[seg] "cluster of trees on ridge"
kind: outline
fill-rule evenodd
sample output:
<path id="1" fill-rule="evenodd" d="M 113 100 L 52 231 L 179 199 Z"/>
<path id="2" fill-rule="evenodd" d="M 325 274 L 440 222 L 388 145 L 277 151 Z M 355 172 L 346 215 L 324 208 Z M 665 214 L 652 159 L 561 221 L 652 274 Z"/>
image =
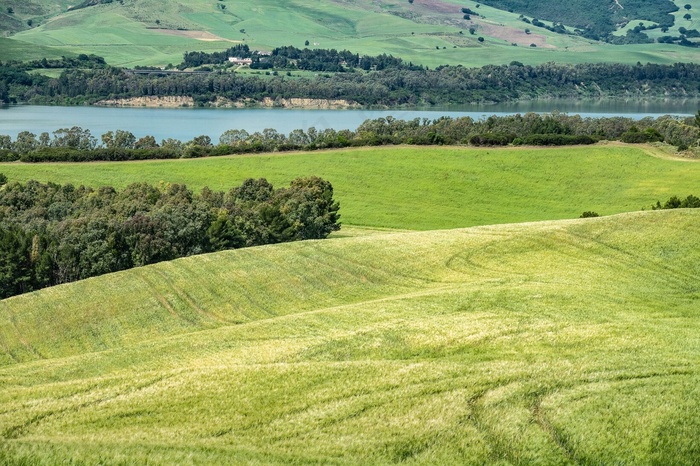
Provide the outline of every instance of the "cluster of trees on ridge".
<path id="1" fill-rule="evenodd" d="M 681 208 L 700 208 L 700 198 L 692 194 L 682 199 L 677 196 L 672 196 L 663 204 L 659 201 L 654 205 L 652 205 L 652 210 L 674 209 Z"/>
<path id="2" fill-rule="evenodd" d="M 236 102 L 259 102 L 266 98 L 344 99 L 365 106 L 403 106 L 500 102 L 546 98 L 672 98 L 686 99 L 700 97 L 700 64 L 655 65 L 591 64 L 570 65 L 550 63 L 534 66 L 513 62 L 509 65 L 490 65 L 479 68 L 467 68 L 460 66 L 443 66 L 433 70 L 396 68 L 367 72 L 322 74 L 307 78 L 279 76 L 254 76 L 222 71 L 202 74 L 136 74 L 119 68 L 67 69 L 57 78 L 27 73 L 24 69 L 13 64 L 0 64 L 0 102 L 40 104 L 92 104 L 103 100 L 140 97 L 191 96 L 198 106 L 216 105 L 221 98 Z"/>
<path id="3" fill-rule="evenodd" d="M 700 139 L 700 117 L 681 119 L 668 116 L 636 120 L 621 117 L 589 118 L 557 113 L 544 115 L 529 113 L 475 120 L 470 117 L 402 120 L 390 117 L 366 120 L 355 130 L 316 129 L 312 127 L 307 130 L 297 129 L 286 135 L 270 128 L 252 133 L 234 128 L 223 133 L 216 145 L 208 135 L 201 135 L 185 142 L 170 138 L 157 142 L 153 136 L 145 136 L 138 139 L 131 132 L 122 130 L 110 131 L 102 135 L 99 141 L 89 130 L 78 127 L 59 129 L 51 134 L 44 132 L 38 136 L 28 131 L 20 132 L 14 141 L 9 135 L 0 135 L 0 161 L 47 162 L 117 161 L 130 160 L 188 158 L 246 153 L 403 144 L 418 145 L 464 144 L 479 145 L 558 145 L 589 144 L 602 140 L 617 140 L 630 143 L 658 142 L 663 141 L 683 149 L 696 145 Z"/>
<path id="4" fill-rule="evenodd" d="M 129 268 L 201 253 L 258 245 L 308 239 L 320 239 L 339 229 L 339 205 L 333 198 L 333 188 L 328 181 L 315 177 L 295 179 L 288 188 L 275 189 L 265 179 L 249 180 L 227 192 L 219 192 L 204 188 L 199 195 L 179 184 L 151 186 L 145 183 L 132 184 L 121 191 L 108 187 L 93 188 L 32 181 L 26 183 L 8 182 L 4 175 L 0 174 L 0 299 L 54 285 Z"/>
<path id="5" fill-rule="evenodd" d="M 266 69 L 301 70 L 323 72 L 343 72 L 359 70 L 409 69 L 420 70 L 424 67 L 405 63 L 399 58 L 384 54 L 373 56 L 355 54 L 346 50 L 338 51 L 334 49 L 301 49 L 291 46 L 280 47 L 273 49 L 269 55 L 250 50 L 248 44 L 239 44 L 221 52 L 186 52 L 182 63 L 176 67 L 181 70 L 199 67 L 203 65 L 216 65 L 229 64 L 229 57 L 248 58 L 252 60 L 251 69 Z"/>

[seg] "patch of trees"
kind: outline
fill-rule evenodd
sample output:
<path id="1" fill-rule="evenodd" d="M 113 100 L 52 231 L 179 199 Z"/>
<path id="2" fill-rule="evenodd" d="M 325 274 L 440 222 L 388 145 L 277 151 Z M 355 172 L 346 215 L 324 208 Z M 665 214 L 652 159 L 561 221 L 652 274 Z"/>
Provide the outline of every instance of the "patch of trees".
<path id="1" fill-rule="evenodd" d="M 366 106 L 404 106 L 498 102 L 543 98 L 607 98 L 634 97 L 695 98 L 700 96 L 700 64 L 653 65 L 591 64 L 569 65 L 547 63 L 540 65 L 490 65 L 480 68 L 467 68 L 459 66 L 443 66 L 434 70 L 394 68 L 368 72 L 324 74 L 309 78 L 288 78 L 281 75 L 268 78 L 225 72 L 162 75 L 130 73 L 119 68 L 67 69 L 57 78 L 32 75 L 12 65 L 0 65 L 0 96 L 6 102 L 41 104 L 90 104 L 101 100 L 150 96 L 192 96 L 197 105 L 208 106 L 220 97 L 232 100 L 261 101 L 265 98 L 345 99 Z"/>
<path id="2" fill-rule="evenodd" d="M 264 179 L 248 179 L 242 185 L 225 192 L 218 192 L 205 188 L 198 194 L 178 184 L 152 186 L 145 183 L 132 184 L 121 191 L 108 187 L 95 188 L 30 181 L 25 184 L 16 182 L 0 183 L 0 299 L 54 285 L 180 257 L 235 248 L 299 240 L 324 238 L 340 228 L 337 202 L 333 198 L 333 189 L 330 183 L 317 177 L 295 179 L 288 188 L 275 189 Z"/>
<path id="3" fill-rule="evenodd" d="M 627 0 L 623 2 L 625 8 L 620 8 L 616 2 L 609 0 L 602 2 L 598 0 L 578 0 L 574 2 L 563 2 L 559 0 L 542 0 L 534 1 L 512 0 L 483 0 L 484 4 L 504 10 L 546 20 L 561 25 L 565 24 L 575 28 L 576 33 L 585 37 L 596 40 L 612 41 L 616 39 L 612 34 L 620 24 L 626 24 L 630 18 L 652 21 L 659 27 L 671 27 L 674 23 L 674 18 L 671 14 L 679 9 L 672 0 Z"/>
<path id="4" fill-rule="evenodd" d="M 402 59 L 385 54 L 373 56 L 355 54 L 346 50 L 338 51 L 334 49 L 301 49 L 291 46 L 278 47 L 273 50 L 270 55 L 263 55 L 256 51 L 251 51 L 247 44 L 233 46 L 222 52 L 191 52 L 185 53 L 183 61 L 177 68 L 182 70 L 203 65 L 217 65 L 228 64 L 228 57 L 248 58 L 252 60 L 251 69 L 272 69 L 301 70 L 321 72 L 344 72 L 356 70 L 412 69 L 422 69 L 422 67 L 404 63 Z"/>
<path id="5" fill-rule="evenodd" d="M 209 53 L 200 51 L 198 52 L 185 52 L 183 62 L 176 68 L 183 70 L 187 68 L 193 68 L 208 64 L 222 64 L 227 63 L 229 57 L 250 58 L 254 55 L 247 44 L 238 44 L 223 51 Z"/>
<path id="6" fill-rule="evenodd" d="M 691 47 L 700 47 L 700 43 L 687 40 L 690 38 L 696 38 L 700 37 L 700 32 L 696 29 L 688 30 L 684 27 L 680 27 L 679 30 L 680 36 L 675 36 L 665 35 L 656 39 L 660 43 L 667 43 L 671 44 L 675 43 L 682 46 Z"/>
<path id="7" fill-rule="evenodd" d="M 536 18 L 533 18 L 531 21 L 522 15 L 518 18 L 522 21 L 532 25 L 546 29 L 556 33 L 563 34 L 569 34 L 569 32 L 562 23 L 554 23 L 550 26 Z M 530 30 L 526 28 L 526 33 L 530 34 Z"/>
<path id="8" fill-rule="evenodd" d="M 113 0 L 86 0 L 81 3 L 77 5 L 68 7 L 68 11 L 72 11 L 86 8 L 102 4 L 109 4 L 113 3 Z M 120 3 L 122 3 L 121 0 Z"/>
<path id="9" fill-rule="evenodd" d="M 682 199 L 675 195 L 670 198 L 662 205 L 659 200 L 655 205 L 652 205 L 652 210 L 670 209 L 683 208 L 700 208 L 700 198 L 691 194 L 685 198 Z"/>

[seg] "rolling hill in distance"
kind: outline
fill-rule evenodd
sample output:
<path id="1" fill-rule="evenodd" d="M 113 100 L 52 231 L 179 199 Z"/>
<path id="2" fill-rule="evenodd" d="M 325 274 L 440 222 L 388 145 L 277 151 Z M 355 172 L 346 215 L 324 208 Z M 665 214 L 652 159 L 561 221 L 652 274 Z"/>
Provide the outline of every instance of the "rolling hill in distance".
<path id="1" fill-rule="evenodd" d="M 584 0 L 565 3 L 548 1 L 526 2 L 511 0 L 472 1 L 412 0 L 385 0 L 370 2 L 347 0 L 285 1 L 201 0 L 164 2 L 155 0 L 89 1 L 78 4 L 34 0 L 29 2 L 11 0 L 0 14 L 0 26 L 11 38 L 0 42 L 0 59 L 20 59 L 88 53 L 104 56 L 111 65 L 122 66 L 178 64 L 184 51 L 206 51 L 223 50 L 236 43 L 245 43 L 255 49 L 268 50 L 281 46 L 346 49 L 371 55 L 385 53 L 431 67 L 447 64 L 477 66 L 495 62 L 501 64 L 516 60 L 531 64 L 552 61 L 568 63 L 608 61 L 630 63 L 694 61 L 698 56 L 694 43 L 700 20 L 700 0 L 661 0 L 653 3 L 636 0 L 596 2 Z M 673 37 L 675 43 L 657 43 L 659 37 Z M 682 35 L 686 46 L 678 45 Z"/>

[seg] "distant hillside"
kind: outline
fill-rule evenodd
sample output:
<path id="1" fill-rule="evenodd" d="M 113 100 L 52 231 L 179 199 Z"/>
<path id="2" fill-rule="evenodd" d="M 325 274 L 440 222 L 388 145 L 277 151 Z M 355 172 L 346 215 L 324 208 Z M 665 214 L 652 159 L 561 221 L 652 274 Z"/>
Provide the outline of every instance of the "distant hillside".
<path id="1" fill-rule="evenodd" d="M 111 65 L 134 66 L 138 65 L 159 66 L 181 63 L 184 52 L 225 50 L 235 44 L 247 44 L 254 50 L 268 51 L 281 46 L 346 50 L 373 56 L 384 53 L 401 57 L 406 61 L 433 67 L 448 64 L 477 66 L 494 63 L 505 64 L 515 60 L 528 64 L 551 62 L 579 63 L 584 62 L 665 63 L 698 61 L 695 32 L 700 26 L 693 17 L 700 4 L 700 0 L 688 0 L 691 10 L 668 14 L 685 6 L 668 0 L 651 1 L 633 0 L 608 0 L 599 5 L 594 0 L 558 1 L 489 0 L 481 3 L 469 0 L 453 3 L 440 0 L 378 0 L 371 2 L 356 0 L 279 1 L 209 0 L 120 0 L 53 1 L 45 0 L 10 0 L 10 6 L 0 13 L 0 24 L 6 34 L 10 34 L 17 47 L 29 45 L 49 47 L 57 56 L 82 53 L 103 56 Z M 9 43 L 0 49 L 0 61 L 20 56 Z M 638 44 L 625 46 L 624 54 L 608 43 L 590 41 L 589 37 L 598 37 L 611 43 Z M 644 31 L 636 30 L 640 21 L 645 21 Z M 692 19 L 682 19 L 687 13 Z"/>
<path id="2" fill-rule="evenodd" d="M 500 9 L 514 12 L 536 19 L 551 21 L 576 28 L 583 36 L 595 39 L 605 39 L 620 27 L 633 20 L 645 20 L 653 22 L 659 27 L 670 27 L 674 25 L 674 18 L 670 13 L 677 11 L 678 7 L 671 0 L 578 0 L 572 1 L 550 0 L 483 0 L 483 3 Z"/>
<path id="3" fill-rule="evenodd" d="M 4 0 L 0 5 L 0 35 L 6 35 L 34 27 L 44 20 L 66 11 L 72 3 L 70 0 Z"/>

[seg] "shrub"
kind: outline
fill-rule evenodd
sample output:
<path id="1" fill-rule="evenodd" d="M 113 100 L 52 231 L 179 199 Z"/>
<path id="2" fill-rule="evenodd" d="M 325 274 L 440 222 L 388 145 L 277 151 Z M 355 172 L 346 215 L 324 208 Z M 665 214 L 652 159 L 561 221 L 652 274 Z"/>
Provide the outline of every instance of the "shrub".
<path id="1" fill-rule="evenodd" d="M 512 140 L 514 145 L 554 146 L 573 145 L 585 145 L 597 143 L 596 139 L 588 135 L 547 134 L 533 134 Z"/>
<path id="2" fill-rule="evenodd" d="M 509 144 L 513 142 L 515 138 L 515 134 L 505 133 L 485 133 L 479 134 L 473 136 L 469 139 L 469 143 L 476 146 L 504 146 Z"/>

